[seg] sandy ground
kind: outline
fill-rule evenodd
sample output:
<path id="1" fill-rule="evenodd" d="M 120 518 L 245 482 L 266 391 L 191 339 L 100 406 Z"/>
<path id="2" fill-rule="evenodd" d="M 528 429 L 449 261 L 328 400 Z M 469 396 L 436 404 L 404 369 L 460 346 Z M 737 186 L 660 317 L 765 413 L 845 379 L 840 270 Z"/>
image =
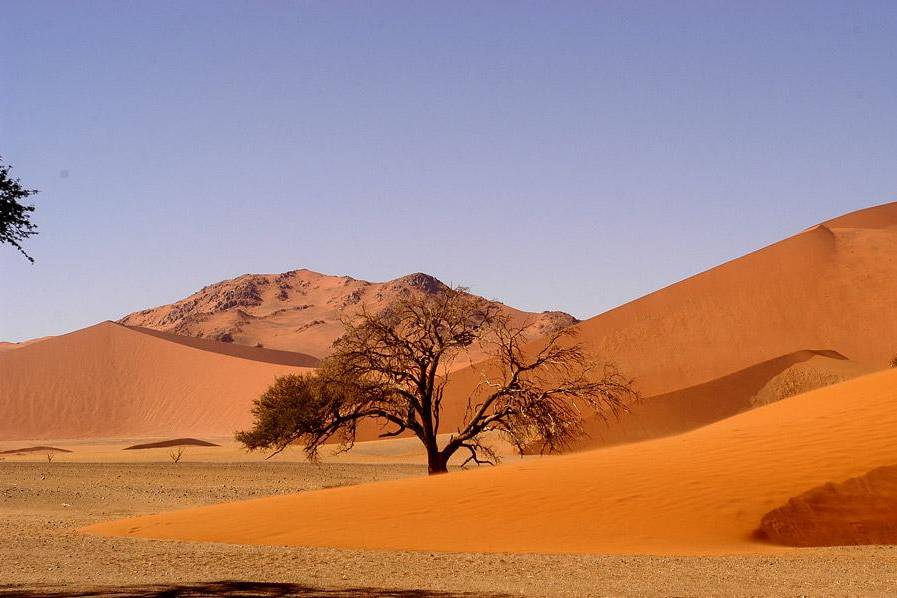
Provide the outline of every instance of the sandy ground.
<path id="1" fill-rule="evenodd" d="M 83 463 L 26 461 L 0 461 L 0 594 L 18 596 L 118 594 L 152 596 L 201 595 L 308 596 L 532 595 L 536 596 L 641 595 L 885 595 L 897 592 L 897 547 L 876 547 L 796 550 L 781 556 L 666 557 L 398 552 L 249 546 L 88 536 L 74 531 L 75 527 L 124 516 L 311 489 L 420 475 L 425 471 L 420 465 L 391 465 L 275 463 Z"/>
<path id="2" fill-rule="evenodd" d="M 709 555 L 776 553 L 789 550 L 764 541 L 757 531 L 764 515 L 811 489 L 864 475 L 872 469 L 897 464 L 897 410 L 897 369 L 889 369 L 785 399 L 680 435 L 572 454 L 510 462 L 498 468 L 484 468 L 427 479 L 415 478 L 231 503 L 118 521 L 90 527 L 92 534 L 263 545 L 336 547 L 345 549 L 580 554 Z M 866 521 L 868 525 L 888 525 L 877 509 L 853 508 L 889 499 L 863 483 L 868 501 L 853 493 L 843 496 L 845 521 Z"/>
<path id="3" fill-rule="evenodd" d="M 172 452 L 178 447 L 167 447 L 133 450 L 125 450 L 133 445 L 171 441 L 173 437 L 140 437 L 142 438 L 19 440 L 0 440 L 0 460 L 19 463 L 26 462 L 47 462 L 47 450 L 30 450 L 21 454 L 3 454 L 3 452 L 44 447 L 63 449 L 71 452 L 54 454 L 52 463 L 153 463 L 170 461 Z M 427 465 L 426 454 L 417 438 L 392 438 L 356 443 L 350 452 L 343 452 L 339 445 L 326 445 L 320 450 L 322 463 L 375 464 L 408 464 Z M 230 436 L 200 436 L 194 439 L 212 443 L 218 446 L 183 446 L 181 463 L 197 462 L 229 464 L 240 463 L 257 463 L 270 454 L 264 451 L 248 452 Z M 489 443 L 507 463 L 522 459 L 514 451 L 513 447 L 494 435 L 486 437 Z M 270 458 L 272 463 L 308 463 L 301 448 L 292 447 Z M 439 435 L 440 441 L 445 442 L 448 435 Z M 460 454 L 456 461 L 463 462 L 465 456 Z M 539 456 L 528 456 L 523 459 L 533 459 Z"/>

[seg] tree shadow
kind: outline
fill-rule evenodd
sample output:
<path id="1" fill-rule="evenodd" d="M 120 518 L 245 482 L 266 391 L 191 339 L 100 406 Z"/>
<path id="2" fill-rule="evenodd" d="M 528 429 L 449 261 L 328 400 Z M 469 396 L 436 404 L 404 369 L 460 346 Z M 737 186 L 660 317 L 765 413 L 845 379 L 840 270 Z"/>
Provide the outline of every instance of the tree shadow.
<path id="1" fill-rule="evenodd" d="M 419 590 L 368 588 L 322 588 L 289 583 L 276 583 L 226 580 L 227 581 L 203 582 L 179 585 L 149 585 L 84 587 L 76 589 L 54 586 L 33 586 L 24 588 L 0 584 L 0 598 L 70 597 L 75 598 L 109 597 L 118 598 L 196 598 L 208 596 L 234 596 L 242 598 L 277 598 L 281 597 L 328 598 L 368 597 L 373 598 L 468 598 L 474 596 L 485 596 L 481 593 L 463 593 Z M 499 597 L 507 594 L 491 594 L 490 596 Z"/>

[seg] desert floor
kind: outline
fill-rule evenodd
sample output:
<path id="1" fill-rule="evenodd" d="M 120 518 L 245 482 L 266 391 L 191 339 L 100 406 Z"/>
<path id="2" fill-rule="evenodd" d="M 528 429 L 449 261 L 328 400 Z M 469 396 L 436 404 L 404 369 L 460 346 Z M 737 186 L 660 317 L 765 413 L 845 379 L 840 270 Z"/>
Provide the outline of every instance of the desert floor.
<path id="1" fill-rule="evenodd" d="M 151 596 L 198 595 L 286 596 L 349 595 L 396 596 L 449 595 L 880 595 L 897 593 L 897 547 L 872 547 L 792 550 L 784 555 L 681 557 L 395 552 L 249 546 L 89 536 L 76 531 L 78 527 L 105 520 L 186 507 L 370 481 L 424 475 L 425 469 L 418 463 L 353 463 L 347 458 L 318 465 L 304 463 L 295 453 L 278 462 L 261 462 L 257 456 L 237 463 L 235 449 L 187 449 L 179 465 L 167 460 L 167 450 L 121 452 L 116 442 L 103 445 L 71 446 L 77 452 L 57 455 L 50 464 L 44 455 L 8 456 L 0 463 L 0 594 L 17 596 L 118 594 Z M 446 516 L 451 518 L 451 505 L 446 505 Z"/>

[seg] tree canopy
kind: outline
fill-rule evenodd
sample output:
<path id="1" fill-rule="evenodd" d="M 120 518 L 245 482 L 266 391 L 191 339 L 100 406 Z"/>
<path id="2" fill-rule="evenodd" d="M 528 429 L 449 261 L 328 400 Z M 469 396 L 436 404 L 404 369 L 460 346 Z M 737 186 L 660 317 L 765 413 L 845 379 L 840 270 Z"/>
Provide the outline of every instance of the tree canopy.
<path id="1" fill-rule="evenodd" d="M 11 166 L 2 163 L 2 157 L 0 157 L 0 244 L 8 244 L 15 248 L 24 255 L 26 259 L 33 263 L 34 259 L 26 253 L 22 246 L 21 242 L 32 236 L 37 234 L 36 225 L 31 222 L 31 214 L 35 210 L 34 206 L 24 204 L 21 202 L 39 191 L 23 187 L 19 179 L 10 177 Z"/>
<path id="2" fill-rule="evenodd" d="M 461 451 L 467 462 L 496 464 L 498 456 L 486 439 L 493 432 L 513 444 L 520 453 L 533 447 L 549 452 L 561 449 L 583 433 L 582 420 L 587 414 L 617 415 L 638 397 L 631 382 L 610 364 L 595 362 L 575 339 L 574 329 L 557 330 L 531 344 L 529 325 L 514 326 L 497 304 L 469 294 L 464 288 L 444 288 L 435 292 L 412 292 L 378 313 L 363 308 L 360 315 L 344 322 L 345 334 L 334 343 L 334 352 L 316 373 L 281 377 L 254 403 L 254 428 L 237 434 L 237 439 L 249 449 L 269 449 L 277 453 L 294 443 L 301 443 L 308 456 L 314 460 L 323 444 L 337 440 L 347 449 L 355 441 L 358 423 L 369 418 L 384 424 L 381 438 L 413 433 L 426 448 L 430 473 L 444 473 L 452 456 Z M 480 382 L 467 396 L 463 422 L 448 431 L 442 426 L 443 404 L 453 364 L 476 343 L 490 356 L 480 371 Z"/>

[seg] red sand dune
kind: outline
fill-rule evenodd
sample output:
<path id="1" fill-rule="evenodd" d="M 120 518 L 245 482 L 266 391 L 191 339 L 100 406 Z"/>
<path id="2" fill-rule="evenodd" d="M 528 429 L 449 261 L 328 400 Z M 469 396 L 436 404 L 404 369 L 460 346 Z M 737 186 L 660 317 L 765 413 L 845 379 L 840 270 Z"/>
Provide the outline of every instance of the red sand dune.
<path id="1" fill-rule="evenodd" d="M 193 438 L 178 438 L 173 439 L 133 445 L 126 447 L 122 450 L 141 450 L 159 448 L 164 448 L 188 446 L 213 447 L 218 447 L 221 445 Z"/>
<path id="2" fill-rule="evenodd" d="M 772 511 L 762 518 L 761 531 L 773 542 L 793 546 L 826 546 L 872 544 L 897 544 L 897 465 L 874 469 L 862 476 L 853 478 L 838 484 L 828 483 L 789 500 L 787 504 Z"/>
<path id="3" fill-rule="evenodd" d="M 881 368 L 897 353 L 897 319 L 885 315 L 897 311 L 897 202 L 843 216 L 668 287 L 579 324 L 580 338 L 599 355 L 612 360 L 636 377 L 645 396 L 665 393 L 703 383 L 783 355 L 811 348 L 834 350 L 855 362 Z"/>
<path id="4" fill-rule="evenodd" d="M 23 448 L 0 451 L 0 455 L 8 455 L 25 454 L 38 452 L 43 453 L 71 453 L 71 450 L 48 446 L 36 446 L 32 447 L 27 447 Z"/>
<path id="5" fill-rule="evenodd" d="M 631 416 L 605 430 L 594 421 L 588 423 L 593 440 L 587 447 L 681 432 L 738 412 L 757 381 L 738 374 L 813 349 L 833 351 L 847 358 L 855 373 L 882 368 L 897 352 L 897 318 L 884 317 L 897 308 L 897 203 L 851 213 L 578 324 L 581 339 L 599 358 L 616 361 L 649 399 Z M 0 386 L 0 415 L 11 415 L 0 422 L 0 434 L 20 434 L 18 423 L 45 439 L 70 428 L 79 435 L 134 434 L 151 427 L 154 435 L 228 433 L 249 419 L 248 407 L 275 370 L 260 362 L 256 367 L 269 373 L 254 375 L 229 388 L 222 380 L 203 387 L 195 378 L 215 369 L 209 362 L 195 375 L 186 367 L 176 367 L 177 377 L 162 373 L 163 386 L 176 395 L 195 382 L 189 412 L 195 415 L 181 420 L 161 408 L 178 400 L 153 393 L 152 386 L 135 383 L 142 377 L 154 379 L 154 369 L 139 359 L 110 368 L 120 361 L 116 348 L 91 342 L 81 349 L 75 333 L 0 353 L 0 373 L 7 371 L 13 384 Z M 316 335 L 318 349 L 332 341 L 339 314 L 353 310 L 364 301 L 385 302 L 410 289 L 428 289 L 439 282 L 422 274 L 386 283 L 368 283 L 347 277 L 330 277 L 303 270 L 278 275 L 248 276 L 214 285 L 176 304 L 131 315 L 124 322 L 172 329 L 179 332 L 210 335 L 232 318 L 240 319 L 240 326 L 228 328 L 237 342 L 263 338 L 285 343 Z M 452 432 L 462 418 L 470 390 L 480 379 L 479 366 L 457 370 L 447 390 L 441 432 Z M 76 391 L 64 388 L 68 373 L 81 370 L 77 362 L 86 354 L 107 365 L 93 382 L 79 372 L 84 383 Z M 106 400 L 114 408 L 102 414 L 135 420 L 94 426 L 78 405 L 102 405 Z M 150 344 L 159 355 L 183 345 L 212 342 L 158 333 Z M 120 378 L 132 381 L 118 386 L 119 408 L 110 396 L 100 401 L 90 397 L 96 384 L 108 394 Z M 69 350 L 62 355 L 72 369 L 57 367 L 48 359 L 24 356 L 54 354 L 62 342 Z M 223 344 L 245 359 L 252 350 L 262 362 L 273 358 L 259 348 Z M 305 328 L 307 316 L 317 310 L 324 323 Z M 377 426 L 363 426 L 360 440 L 377 437 Z M 218 400 L 227 404 L 227 415 L 217 415 Z M 223 398 L 203 388 L 223 388 Z M 164 420 L 178 425 L 174 430 L 160 427 Z M 65 422 L 68 413 L 84 421 Z M 526 318 L 523 312 L 510 311 L 515 318 Z"/>
<path id="6" fill-rule="evenodd" d="M 47 336 L 28 340 L 19 342 L 10 342 L 0 341 L 0 352 L 7 351 L 24 347 L 53 337 Z"/>
<path id="7" fill-rule="evenodd" d="M 292 367 L 251 360 L 195 348 L 131 330 L 121 325 L 105 322 L 89 328 L 13 350 L 0 353 L 0 439 L 77 438 L 225 435 L 251 423 L 249 408 L 252 400 L 270 384 L 277 375 L 300 370 Z"/>
<path id="8" fill-rule="evenodd" d="M 624 418 L 623 424 L 590 425 L 594 441 L 586 446 L 601 446 L 605 437 L 612 443 L 682 431 L 733 414 L 732 406 L 748 393 L 738 389 L 730 376 L 756 366 L 762 370 L 777 359 L 812 349 L 831 350 L 849 359 L 858 373 L 882 369 L 897 352 L 897 318 L 887 316 L 897 312 L 897 202 L 846 215 L 682 281 L 576 325 L 580 340 L 600 360 L 615 362 L 627 375 L 633 377 L 650 407 L 637 410 L 636 417 Z M 468 394 L 480 379 L 479 369 L 489 368 L 482 363 L 457 372 L 448 388 L 443 431 L 453 431 L 463 413 Z M 696 401 L 693 388 L 705 399 Z"/>
<path id="9" fill-rule="evenodd" d="M 302 367 L 318 367 L 320 360 L 310 355 L 296 352 L 271 349 L 260 347 L 251 347 L 201 338 L 178 335 L 137 326 L 129 326 L 130 329 L 170 341 L 199 349 L 251 360 L 274 364 Z"/>
<path id="10" fill-rule="evenodd" d="M 248 274 L 208 286 L 188 297 L 175 303 L 137 312 L 124 317 L 119 322 L 131 326 L 139 326 L 194 337 L 225 339 L 236 344 L 302 352 L 321 357 L 330 354 L 332 342 L 344 332 L 340 317 L 355 314 L 364 304 L 375 311 L 408 292 L 433 292 L 445 285 L 430 275 L 417 273 L 386 282 L 374 283 L 345 276 L 331 276 L 301 269 L 279 274 Z M 528 313 L 503 305 L 502 310 L 516 321 L 531 319 L 537 331 L 560 326 L 569 326 L 577 321 L 571 316 L 561 312 Z"/>
<path id="11" fill-rule="evenodd" d="M 333 489 L 173 512 L 94 525 L 85 531 L 95 534 L 237 543 L 433 551 L 632 553 L 653 554 L 707 554 L 781 550 L 756 538 L 763 514 L 812 487 L 857 476 L 874 468 L 897 463 L 897 370 L 888 370 L 792 397 L 683 434 L 649 441 L 438 476 Z"/>
<path id="12" fill-rule="evenodd" d="M 852 362 L 835 352 L 806 350 L 793 353 L 770 360 L 703 384 L 643 399 L 619 420 L 608 423 L 596 416 L 589 417 L 583 425 L 588 435 L 571 448 L 582 449 L 598 445 L 605 446 L 654 438 L 685 432 L 737 414 L 774 400 L 784 398 L 791 389 L 782 387 L 781 381 L 787 382 L 793 379 L 792 374 L 799 375 L 798 381 L 803 384 L 793 390 L 804 392 L 869 373 L 869 369 Z M 769 394 L 771 400 L 762 400 Z"/>

